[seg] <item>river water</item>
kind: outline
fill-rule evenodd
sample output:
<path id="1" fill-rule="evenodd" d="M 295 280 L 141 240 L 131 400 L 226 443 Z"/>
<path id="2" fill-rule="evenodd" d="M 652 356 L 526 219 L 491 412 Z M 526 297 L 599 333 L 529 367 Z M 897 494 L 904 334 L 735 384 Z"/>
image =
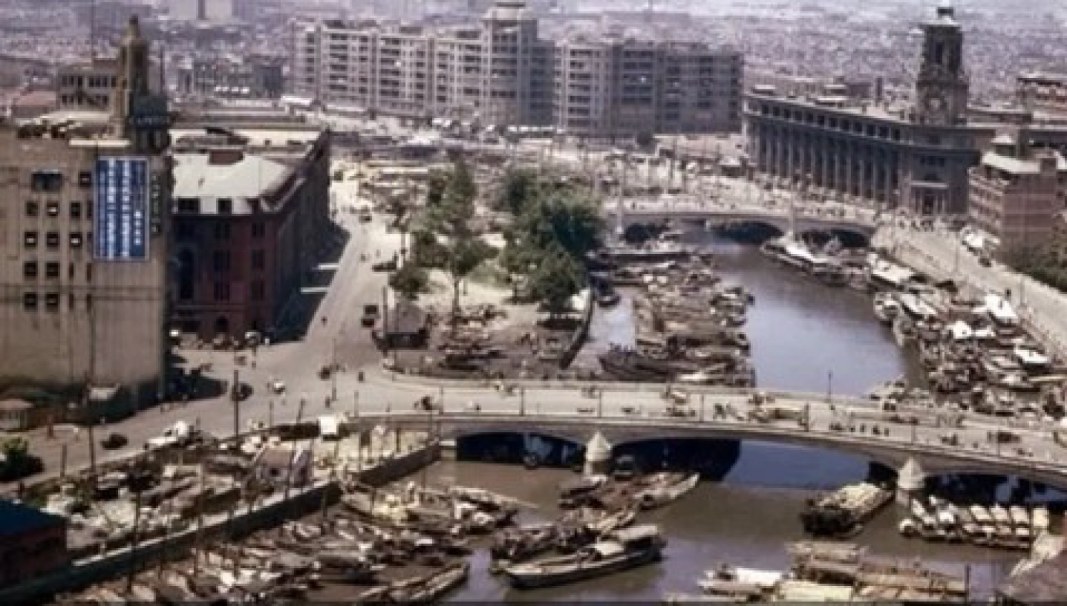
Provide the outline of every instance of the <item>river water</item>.
<path id="1" fill-rule="evenodd" d="M 524 591 L 509 589 L 503 579 L 488 575 L 488 554 L 480 551 L 474 558 L 469 582 L 448 599 L 456 601 L 518 601 L 537 600 L 592 601 L 658 600 L 667 592 L 699 593 L 696 583 L 703 571 L 723 562 L 764 568 L 785 569 L 790 561 L 784 543 L 804 538 L 798 517 L 808 496 L 865 478 L 868 468 L 866 460 L 832 452 L 755 442 L 744 442 L 739 459 L 721 483 L 704 482 L 682 500 L 647 517 L 662 526 L 669 542 L 663 563 L 559 588 Z M 718 240 L 702 233 L 694 238 L 715 248 L 719 270 L 725 281 L 742 284 L 756 296 L 746 324 L 759 386 L 824 393 L 860 395 L 876 384 L 905 374 L 915 378 L 915 363 L 899 350 L 888 330 L 875 321 L 868 296 L 851 290 L 824 286 L 762 257 L 755 247 Z M 961 574 L 968 565 L 975 597 L 987 596 L 1017 558 L 1014 554 L 968 546 L 926 543 L 902 538 L 896 531 L 899 511 L 889 507 L 866 526 L 856 541 L 868 545 L 873 553 L 902 558 L 920 557 L 929 566 Z M 555 503 L 559 483 L 574 476 L 570 471 L 554 469 L 525 470 L 517 467 L 468 462 L 441 462 L 430 469 L 430 484 L 479 486 L 515 497 L 532 505 L 520 515 L 523 520 L 549 520 L 558 513 Z M 632 305 L 626 298 L 616 309 L 595 315 L 590 346 L 578 360 L 586 364 L 611 343 L 633 342 Z"/>

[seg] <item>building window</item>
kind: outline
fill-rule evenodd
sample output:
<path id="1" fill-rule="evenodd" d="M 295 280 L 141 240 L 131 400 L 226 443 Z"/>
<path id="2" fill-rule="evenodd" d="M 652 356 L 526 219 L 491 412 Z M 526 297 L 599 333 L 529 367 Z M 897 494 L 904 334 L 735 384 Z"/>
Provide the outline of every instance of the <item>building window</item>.
<path id="1" fill-rule="evenodd" d="M 197 198 L 180 198 L 177 200 L 178 212 L 196 214 L 200 212 L 200 200 Z"/>
<path id="2" fill-rule="evenodd" d="M 82 234 L 79 232 L 71 232 L 69 235 L 69 239 L 70 247 L 76 249 L 81 248 L 82 244 Z"/>
<path id="3" fill-rule="evenodd" d="M 91 284 L 93 276 L 92 267 L 93 269 L 92 263 L 86 263 L 85 270 L 86 282 Z"/>
<path id="4" fill-rule="evenodd" d="M 256 280 L 251 283 L 251 299 L 254 301 L 262 301 L 264 298 L 265 289 L 264 286 L 264 282 L 261 280 Z"/>
<path id="5" fill-rule="evenodd" d="M 47 213 L 49 217 L 58 217 L 60 210 L 60 205 L 58 201 L 51 201 L 46 203 Z"/>
<path id="6" fill-rule="evenodd" d="M 47 262 L 46 265 L 46 278 L 54 279 L 59 277 L 60 269 L 60 264 L 57 262 Z"/>
<path id="7" fill-rule="evenodd" d="M 24 234 L 24 246 L 28 249 L 32 249 L 37 247 L 38 239 L 38 232 L 34 231 L 26 231 Z"/>
<path id="8" fill-rule="evenodd" d="M 265 223 L 261 221 L 257 221 L 252 223 L 251 231 L 253 238 L 263 238 L 265 235 Z"/>
<path id="9" fill-rule="evenodd" d="M 232 199 L 226 198 L 220 198 L 217 202 L 217 210 L 218 214 L 223 215 L 227 215 L 232 214 L 233 210 L 233 206 Z"/>
<path id="10" fill-rule="evenodd" d="M 92 185 L 92 173 L 89 171 L 81 171 L 78 175 L 78 183 L 79 187 L 84 188 L 90 188 Z"/>
<path id="11" fill-rule="evenodd" d="M 229 271 L 230 267 L 230 255 L 228 251 L 215 251 L 213 254 L 213 268 L 216 273 L 225 272 Z"/>
<path id="12" fill-rule="evenodd" d="M 62 174 L 58 171 L 51 170 L 47 171 L 35 171 L 31 173 L 30 184 L 31 191 L 44 192 L 58 192 L 62 187 L 63 179 Z"/>
<path id="13" fill-rule="evenodd" d="M 35 217 L 39 216 L 39 203 L 35 201 L 26 201 L 25 206 L 25 215 L 28 217 Z"/>
<path id="14" fill-rule="evenodd" d="M 214 300 L 222 302 L 229 301 L 230 297 L 230 285 L 226 282 L 216 282 L 214 285 Z"/>
<path id="15" fill-rule="evenodd" d="M 253 250 L 251 260 L 252 270 L 262 270 L 265 265 L 265 255 L 263 250 Z"/>
<path id="16" fill-rule="evenodd" d="M 226 222 L 220 222 L 215 223 L 214 229 L 214 233 L 215 239 L 220 240 L 224 240 L 230 238 L 230 224 Z"/>
<path id="17" fill-rule="evenodd" d="M 58 311 L 59 306 L 60 298 L 58 293 L 46 293 L 46 309 L 50 311 Z"/>
<path id="18" fill-rule="evenodd" d="M 23 294 L 23 305 L 25 310 L 36 310 L 38 305 L 38 298 L 36 293 L 28 292 Z"/>
<path id="19" fill-rule="evenodd" d="M 86 310 L 88 311 L 92 309 L 93 300 L 92 295 L 91 293 L 87 293 L 86 296 Z"/>
<path id="20" fill-rule="evenodd" d="M 54 231 L 46 232 L 46 244 L 47 248 L 52 249 L 57 249 L 60 243 L 59 232 Z"/>
<path id="21" fill-rule="evenodd" d="M 81 202 L 76 201 L 72 201 L 70 204 L 70 219 L 80 219 L 82 207 Z"/>
<path id="22" fill-rule="evenodd" d="M 38 275 L 38 265 L 36 261 L 28 261 L 23 263 L 23 274 L 24 278 L 36 278 Z"/>

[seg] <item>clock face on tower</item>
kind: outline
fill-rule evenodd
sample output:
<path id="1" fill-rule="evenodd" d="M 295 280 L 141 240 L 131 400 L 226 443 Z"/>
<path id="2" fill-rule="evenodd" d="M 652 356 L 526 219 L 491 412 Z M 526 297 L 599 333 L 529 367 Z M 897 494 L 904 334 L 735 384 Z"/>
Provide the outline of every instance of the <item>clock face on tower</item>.
<path id="1" fill-rule="evenodd" d="M 926 108 L 928 111 L 935 112 L 939 111 L 945 107 L 944 99 L 939 95 L 930 95 L 926 100 Z"/>

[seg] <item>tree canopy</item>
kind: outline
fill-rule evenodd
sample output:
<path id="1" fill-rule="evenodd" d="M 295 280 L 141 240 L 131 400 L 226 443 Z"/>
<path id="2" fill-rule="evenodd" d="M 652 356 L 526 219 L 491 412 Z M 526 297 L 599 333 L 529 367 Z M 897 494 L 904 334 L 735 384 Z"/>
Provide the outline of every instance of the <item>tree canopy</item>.
<path id="1" fill-rule="evenodd" d="M 583 267 L 587 254 L 599 246 L 603 223 L 596 201 L 572 186 L 547 183 L 529 174 L 513 173 L 506 184 L 501 197 L 513 208 L 521 209 L 511 229 L 506 235 L 507 242 L 503 262 L 510 272 L 528 275 L 531 294 L 554 312 L 563 311 L 572 295 L 578 292 L 585 282 Z"/>
<path id="2" fill-rule="evenodd" d="M 392 273 L 389 278 L 389 284 L 391 288 L 409 301 L 415 300 L 420 293 L 425 292 L 429 282 L 426 270 L 416 264 L 410 261 L 405 263 L 397 271 Z"/>

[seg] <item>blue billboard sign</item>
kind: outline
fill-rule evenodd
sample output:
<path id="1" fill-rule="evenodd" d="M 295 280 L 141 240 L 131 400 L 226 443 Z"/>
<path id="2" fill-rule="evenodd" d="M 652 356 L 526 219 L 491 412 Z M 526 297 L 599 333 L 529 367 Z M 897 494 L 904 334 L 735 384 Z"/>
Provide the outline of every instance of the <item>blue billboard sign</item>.
<path id="1" fill-rule="evenodd" d="M 143 261 L 148 259 L 149 213 L 149 163 L 146 157 L 102 157 L 97 159 L 94 173 L 94 255 L 96 259 L 108 261 Z"/>

